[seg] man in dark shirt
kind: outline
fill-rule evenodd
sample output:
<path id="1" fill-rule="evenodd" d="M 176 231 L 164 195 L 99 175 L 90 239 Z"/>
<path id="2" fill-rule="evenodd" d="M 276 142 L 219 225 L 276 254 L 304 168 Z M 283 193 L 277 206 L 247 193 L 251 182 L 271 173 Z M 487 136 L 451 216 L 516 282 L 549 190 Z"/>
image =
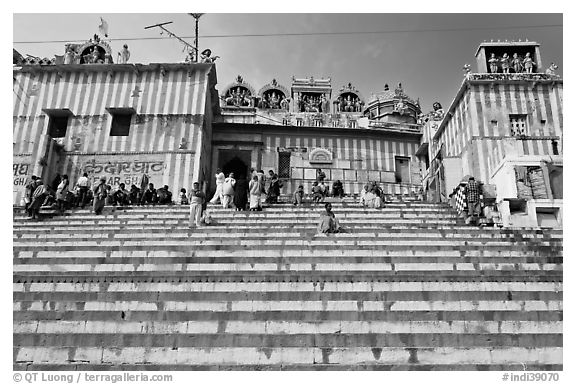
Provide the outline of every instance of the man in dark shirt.
<path id="1" fill-rule="evenodd" d="M 478 217 L 480 216 L 481 207 L 480 198 L 480 188 L 479 184 L 475 181 L 474 177 L 470 177 L 466 186 L 465 191 L 467 201 L 468 209 L 468 213 L 471 218 Z"/>
<path id="2" fill-rule="evenodd" d="M 147 189 L 143 192 L 142 197 L 142 201 L 141 201 L 143 205 L 146 205 L 151 203 L 155 205 L 157 201 L 157 193 L 155 188 L 154 187 L 153 183 L 149 183 Z"/>

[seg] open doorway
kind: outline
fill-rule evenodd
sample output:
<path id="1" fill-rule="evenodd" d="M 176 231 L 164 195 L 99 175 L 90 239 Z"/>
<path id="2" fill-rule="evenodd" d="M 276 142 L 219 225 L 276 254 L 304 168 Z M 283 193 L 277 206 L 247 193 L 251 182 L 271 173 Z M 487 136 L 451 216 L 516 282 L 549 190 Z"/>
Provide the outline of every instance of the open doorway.
<path id="1" fill-rule="evenodd" d="M 236 180 L 242 177 L 246 178 L 250 176 L 251 157 L 251 150 L 220 150 L 219 153 L 218 164 L 218 168 L 222 168 L 221 169 L 227 177 L 230 172 L 234 173 Z"/>

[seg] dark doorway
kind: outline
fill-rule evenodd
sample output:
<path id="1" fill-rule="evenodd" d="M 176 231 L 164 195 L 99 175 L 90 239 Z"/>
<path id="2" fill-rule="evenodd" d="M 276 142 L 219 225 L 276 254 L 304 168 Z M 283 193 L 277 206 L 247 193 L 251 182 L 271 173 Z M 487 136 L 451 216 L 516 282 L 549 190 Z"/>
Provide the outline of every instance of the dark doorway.
<path id="1" fill-rule="evenodd" d="M 395 176 L 396 182 L 401 183 L 410 183 L 410 174 L 409 163 L 410 159 L 408 157 L 404 157 L 396 156 L 395 159 Z"/>
<path id="2" fill-rule="evenodd" d="M 246 178 L 250 175 L 251 155 L 251 151 L 247 150 L 221 150 L 219 152 L 218 167 L 222 169 L 222 170 L 227 177 L 230 172 L 233 172 L 237 180 L 241 177 Z"/>

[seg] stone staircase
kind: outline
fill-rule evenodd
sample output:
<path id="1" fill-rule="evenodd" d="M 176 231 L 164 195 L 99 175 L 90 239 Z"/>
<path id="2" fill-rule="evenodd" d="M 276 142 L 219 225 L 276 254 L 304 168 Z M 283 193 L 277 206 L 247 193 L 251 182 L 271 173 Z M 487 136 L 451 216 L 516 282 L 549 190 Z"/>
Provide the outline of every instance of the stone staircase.
<path id="1" fill-rule="evenodd" d="M 236 212 L 210 206 L 215 225 L 188 230 L 188 206 L 108 208 L 99 217 L 84 209 L 34 222 L 16 212 L 14 219 L 13 369 L 17 370 L 192 370 L 197 369 L 300 370 L 561 370 L 563 337 L 562 231 L 547 229 L 507 229 L 468 227 L 449 206 L 408 200 L 389 202 L 383 210 L 364 209 L 353 199 L 335 200 L 332 208 L 347 232 L 325 236 L 314 235 L 321 206 L 297 208 L 285 203 L 265 208 L 263 212 Z"/>

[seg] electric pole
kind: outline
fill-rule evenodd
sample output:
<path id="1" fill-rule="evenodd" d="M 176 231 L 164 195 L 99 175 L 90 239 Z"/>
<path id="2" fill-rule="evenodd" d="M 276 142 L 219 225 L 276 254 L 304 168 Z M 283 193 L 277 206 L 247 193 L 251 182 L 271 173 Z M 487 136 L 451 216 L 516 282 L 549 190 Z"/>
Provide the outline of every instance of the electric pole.
<path id="1" fill-rule="evenodd" d="M 204 14 L 202 13 L 189 13 L 195 20 L 195 62 L 198 62 L 198 50 L 199 46 L 198 45 L 199 25 L 199 18 Z"/>

